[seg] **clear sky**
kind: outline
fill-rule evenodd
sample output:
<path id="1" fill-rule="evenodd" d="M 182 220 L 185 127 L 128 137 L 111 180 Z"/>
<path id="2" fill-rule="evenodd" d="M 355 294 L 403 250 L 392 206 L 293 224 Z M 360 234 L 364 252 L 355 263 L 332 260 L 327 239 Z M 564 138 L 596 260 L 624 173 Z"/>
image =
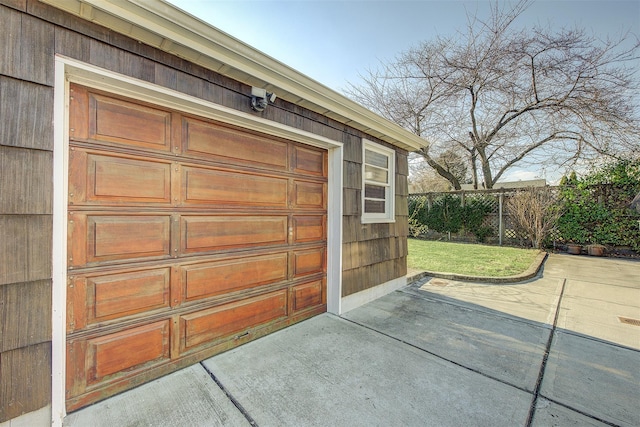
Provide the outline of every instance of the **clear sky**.
<path id="1" fill-rule="evenodd" d="M 350 83 L 358 83 L 360 74 L 384 61 L 393 59 L 397 54 L 437 35 L 451 35 L 465 27 L 467 12 L 484 16 L 488 15 L 490 3 L 486 0 L 474 1 L 446 0 L 363 0 L 170 0 L 173 4 L 272 57 L 339 92 Z M 640 0 L 538 0 L 522 14 L 517 22 L 525 27 L 538 23 L 560 28 L 577 25 L 592 31 L 599 37 L 618 36 L 623 31 L 631 31 L 640 37 Z"/>
<path id="2" fill-rule="evenodd" d="M 456 31 L 465 29 L 467 14 L 485 17 L 489 15 L 490 4 L 488 0 L 469 1 L 455 0 L 169 0 L 173 4 L 238 39 L 336 91 L 342 92 L 348 83 L 359 84 L 361 74 L 383 62 L 392 60 L 397 54 L 437 35 L 455 35 Z M 580 26 L 601 38 L 616 38 L 627 31 L 640 38 L 640 0 L 537 0 L 517 19 L 516 24 L 529 27 L 535 24 L 548 25 L 555 28 Z M 515 171 L 504 180 L 526 179 L 540 177 L 540 171 Z"/>

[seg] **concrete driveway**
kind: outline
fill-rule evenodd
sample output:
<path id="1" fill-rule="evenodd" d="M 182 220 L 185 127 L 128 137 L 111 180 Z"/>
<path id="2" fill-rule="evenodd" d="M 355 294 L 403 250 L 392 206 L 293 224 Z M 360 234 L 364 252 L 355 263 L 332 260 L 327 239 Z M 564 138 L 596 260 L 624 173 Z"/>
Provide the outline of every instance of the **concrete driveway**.
<path id="1" fill-rule="evenodd" d="M 321 315 L 67 416 L 65 426 L 483 426 L 640 426 L 640 262 L 551 254 L 540 277 L 524 283 L 495 285 L 426 278 L 341 316 Z"/>

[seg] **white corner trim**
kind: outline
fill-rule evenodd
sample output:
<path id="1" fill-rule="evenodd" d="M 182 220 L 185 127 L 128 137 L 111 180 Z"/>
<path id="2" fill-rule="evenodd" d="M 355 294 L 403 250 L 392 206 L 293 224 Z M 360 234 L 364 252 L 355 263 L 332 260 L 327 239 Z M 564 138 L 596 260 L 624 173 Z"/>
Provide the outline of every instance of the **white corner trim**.
<path id="1" fill-rule="evenodd" d="M 343 219 L 343 147 L 337 147 L 328 150 L 328 204 L 327 209 L 328 213 L 327 224 L 327 312 L 339 315 L 341 311 L 342 279 L 342 241 Z"/>
<path id="2" fill-rule="evenodd" d="M 342 298 L 340 314 L 343 314 L 351 310 L 388 294 L 407 285 L 407 280 L 406 275 L 384 283 L 379 285 L 359 292 Z"/>
<path id="3" fill-rule="evenodd" d="M 66 323 L 67 222 L 68 184 L 67 174 L 68 164 L 68 83 L 65 77 L 65 63 L 57 58 L 55 62 L 54 93 L 54 115 L 53 188 L 52 273 L 52 382 L 51 423 L 53 427 L 60 427 L 66 413 L 65 404 Z"/>

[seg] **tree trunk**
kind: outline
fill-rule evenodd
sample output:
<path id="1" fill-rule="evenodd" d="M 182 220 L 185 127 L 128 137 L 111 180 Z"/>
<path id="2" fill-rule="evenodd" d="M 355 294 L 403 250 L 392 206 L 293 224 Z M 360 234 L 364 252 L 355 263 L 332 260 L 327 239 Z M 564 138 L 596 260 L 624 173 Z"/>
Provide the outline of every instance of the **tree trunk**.
<path id="1" fill-rule="evenodd" d="M 474 189 L 478 190 L 478 181 L 477 160 L 477 154 L 475 150 L 475 148 L 472 152 L 471 156 L 472 176 L 472 181 Z"/>
<path id="2" fill-rule="evenodd" d="M 455 176 L 445 169 L 438 163 L 428 154 L 427 150 L 423 148 L 419 152 L 423 157 L 429 166 L 430 166 L 441 176 L 446 179 L 451 183 L 455 190 L 460 190 L 461 186 L 459 180 Z"/>

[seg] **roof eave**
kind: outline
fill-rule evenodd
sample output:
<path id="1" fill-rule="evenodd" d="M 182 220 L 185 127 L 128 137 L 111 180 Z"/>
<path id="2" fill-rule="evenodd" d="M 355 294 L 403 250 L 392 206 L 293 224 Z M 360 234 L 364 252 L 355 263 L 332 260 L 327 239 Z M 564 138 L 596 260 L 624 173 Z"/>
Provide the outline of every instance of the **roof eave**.
<path id="1" fill-rule="evenodd" d="M 201 20 L 162 0 L 130 0 L 125 2 L 114 0 L 40 0 L 46 3 L 162 50 L 180 57 L 249 85 L 270 88 L 281 98 L 319 113 L 328 115 L 333 119 L 351 126 L 407 151 L 415 151 L 426 145 L 426 141 L 331 89 Z"/>

